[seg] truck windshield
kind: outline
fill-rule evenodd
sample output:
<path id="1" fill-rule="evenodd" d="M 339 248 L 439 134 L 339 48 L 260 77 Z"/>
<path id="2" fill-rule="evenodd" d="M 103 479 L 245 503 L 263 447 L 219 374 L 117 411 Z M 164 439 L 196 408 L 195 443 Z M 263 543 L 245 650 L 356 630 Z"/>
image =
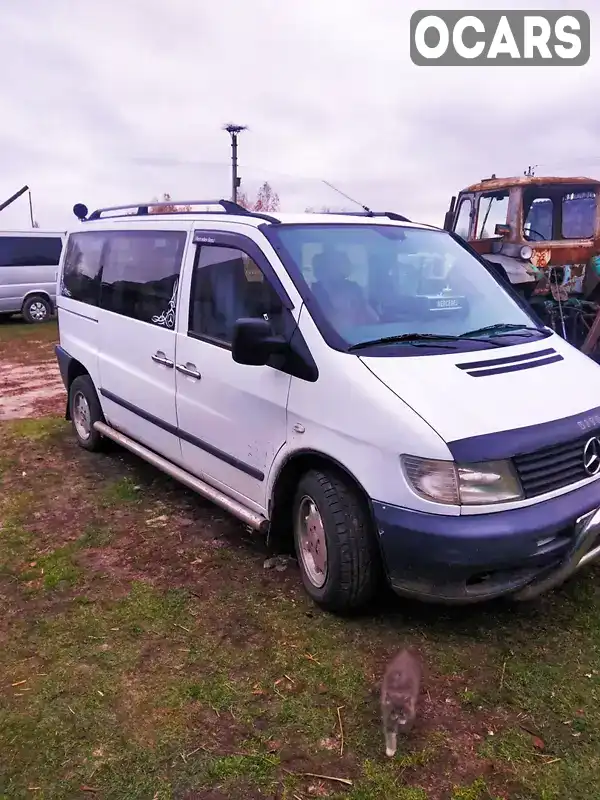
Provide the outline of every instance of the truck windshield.
<path id="1" fill-rule="evenodd" d="M 501 329 L 530 329 L 537 324 L 498 283 L 481 264 L 444 231 L 375 224 L 332 224 L 282 225 L 276 227 L 276 238 L 302 277 L 303 290 L 312 294 L 318 311 L 338 333 L 349 347 L 365 342 L 412 334 L 435 334 L 451 338 L 478 331 L 478 338 L 498 336 Z"/>

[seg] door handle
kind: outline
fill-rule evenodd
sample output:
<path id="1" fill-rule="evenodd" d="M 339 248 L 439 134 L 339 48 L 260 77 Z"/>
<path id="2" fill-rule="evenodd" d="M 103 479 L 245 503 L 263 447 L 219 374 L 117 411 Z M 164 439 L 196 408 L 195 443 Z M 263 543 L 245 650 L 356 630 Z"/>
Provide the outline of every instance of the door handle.
<path id="1" fill-rule="evenodd" d="M 201 379 L 201 374 L 195 367 L 195 365 L 188 362 L 187 364 L 177 364 L 176 369 L 183 374 L 198 380 Z"/>
<path id="2" fill-rule="evenodd" d="M 151 356 L 152 360 L 156 363 L 163 365 L 170 368 L 173 368 L 174 362 L 166 357 L 163 351 L 158 351 Z"/>

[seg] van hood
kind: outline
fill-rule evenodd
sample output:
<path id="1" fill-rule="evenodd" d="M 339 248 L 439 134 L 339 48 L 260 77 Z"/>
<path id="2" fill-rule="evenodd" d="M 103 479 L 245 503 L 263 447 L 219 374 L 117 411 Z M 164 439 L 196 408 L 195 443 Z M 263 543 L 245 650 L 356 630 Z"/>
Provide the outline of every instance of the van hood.
<path id="1" fill-rule="evenodd" d="M 475 436 L 525 427 L 584 413 L 600 406 L 600 366 L 555 334 L 543 340 L 473 352 L 409 357 L 359 357 L 366 367 L 428 423 L 447 443 Z"/>

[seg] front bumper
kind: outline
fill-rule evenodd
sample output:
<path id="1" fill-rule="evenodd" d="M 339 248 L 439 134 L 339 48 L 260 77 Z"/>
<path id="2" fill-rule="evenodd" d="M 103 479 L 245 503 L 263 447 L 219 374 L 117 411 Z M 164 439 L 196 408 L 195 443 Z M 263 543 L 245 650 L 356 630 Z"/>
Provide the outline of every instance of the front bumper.
<path id="1" fill-rule="evenodd" d="M 374 502 L 373 509 L 383 556 L 391 586 L 397 593 L 437 602 L 456 604 L 473 603 L 507 595 L 523 600 L 530 599 L 560 584 L 580 567 L 600 556 L 600 480 L 569 493 L 523 508 L 478 515 L 450 516 L 418 512 Z"/>

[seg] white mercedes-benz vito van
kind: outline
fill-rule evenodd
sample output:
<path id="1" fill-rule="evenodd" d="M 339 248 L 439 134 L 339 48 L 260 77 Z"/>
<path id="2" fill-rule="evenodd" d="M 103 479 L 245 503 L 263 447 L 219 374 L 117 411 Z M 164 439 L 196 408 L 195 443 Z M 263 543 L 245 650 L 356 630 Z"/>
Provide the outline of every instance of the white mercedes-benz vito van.
<path id="1" fill-rule="evenodd" d="M 73 209 L 81 222 L 70 232 L 59 269 L 58 304 L 60 339 L 57 355 L 68 396 L 67 416 L 82 447 L 92 451 L 113 439 L 262 532 L 293 532 L 303 583 L 310 596 L 324 607 L 341 612 L 366 604 L 384 575 L 398 593 L 436 601 L 463 603 L 507 595 L 526 600 L 558 584 L 600 552 L 600 366 L 541 325 L 489 265 L 456 236 L 391 213 L 270 215 L 250 212 L 226 200 L 185 204 L 200 210 L 165 214 L 151 204 L 88 211 L 82 204 Z"/>

